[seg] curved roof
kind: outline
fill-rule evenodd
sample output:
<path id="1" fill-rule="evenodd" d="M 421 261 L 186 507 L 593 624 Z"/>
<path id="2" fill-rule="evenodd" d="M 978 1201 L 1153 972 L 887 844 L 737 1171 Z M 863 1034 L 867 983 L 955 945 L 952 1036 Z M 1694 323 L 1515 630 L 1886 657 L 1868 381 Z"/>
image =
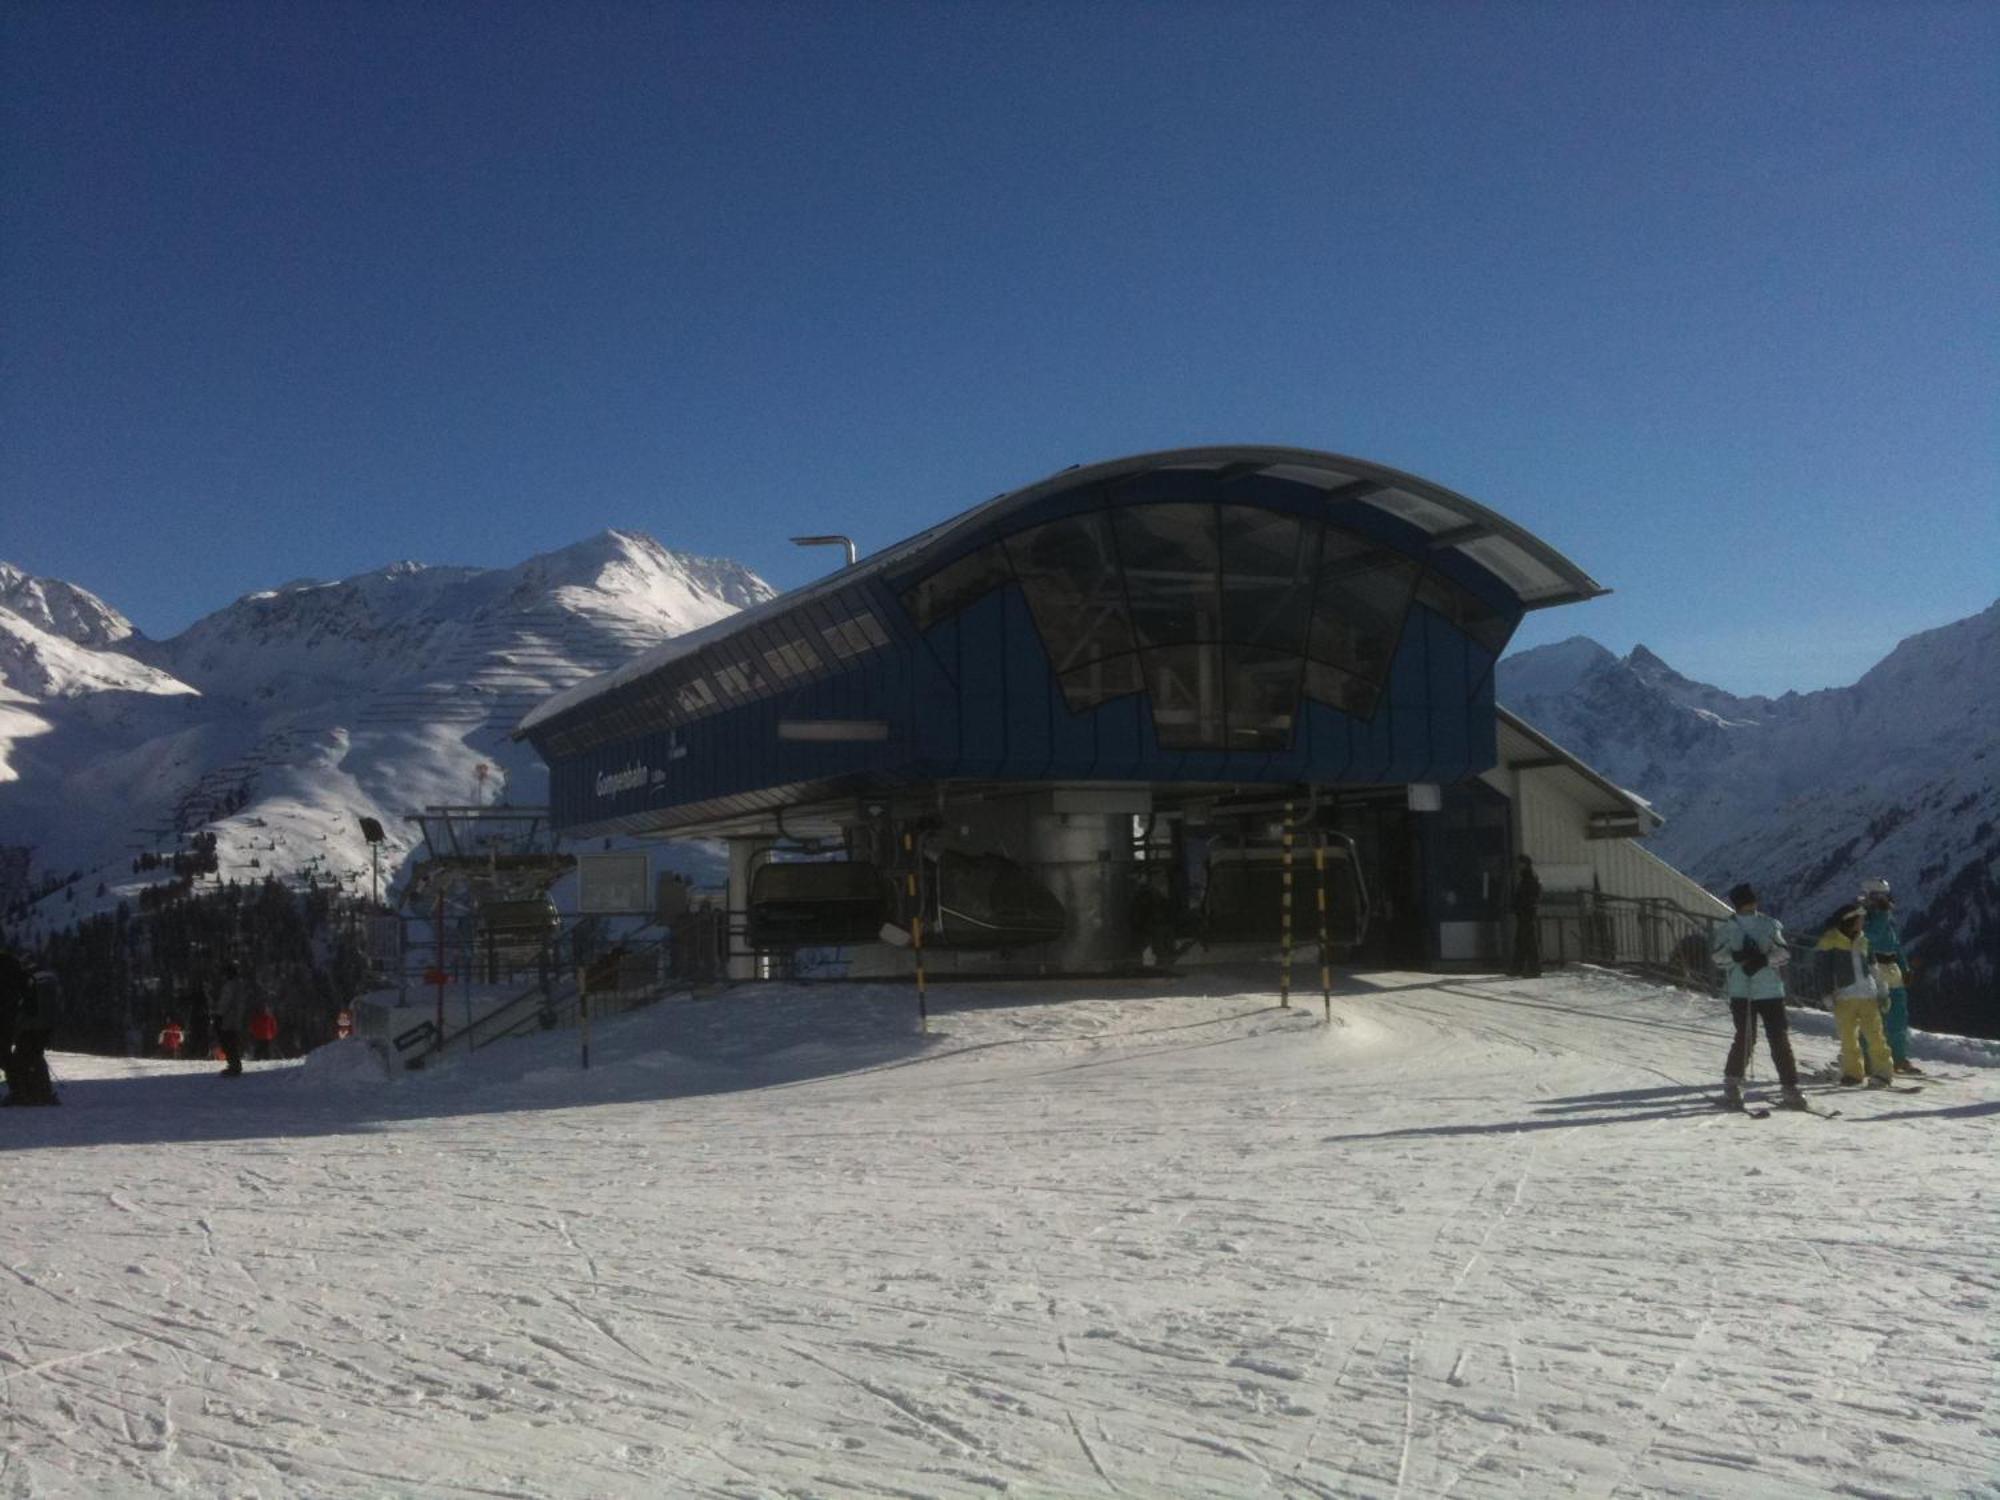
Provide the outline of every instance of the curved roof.
<path id="1" fill-rule="evenodd" d="M 1235 478 L 1258 474 L 1318 491 L 1330 502 L 1364 504 L 1418 530 L 1432 551 L 1454 551 L 1530 610 L 1579 601 L 1609 592 L 1558 551 L 1512 521 L 1454 491 L 1402 471 L 1342 455 L 1285 446 L 1225 445 L 1168 450 L 1071 467 L 1029 486 L 1003 494 L 827 576 L 703 628 L 666 641 L 612 671 L 554 696 L 524 716 L 515 733 L 525 734 L 614 689 L 645 676 L 743 628 L 879 574 L 919 572 L 929 555 L 944 559 L 963 541 L 1004 521 L 1008 515 L 1065 493 L 1161 471 L 1213 472 Z"/>

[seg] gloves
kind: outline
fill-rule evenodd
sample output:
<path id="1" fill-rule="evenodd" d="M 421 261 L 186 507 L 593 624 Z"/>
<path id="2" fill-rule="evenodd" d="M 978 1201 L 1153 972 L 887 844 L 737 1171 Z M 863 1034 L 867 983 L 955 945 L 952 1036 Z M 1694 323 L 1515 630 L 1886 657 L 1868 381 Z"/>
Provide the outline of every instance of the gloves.
<path id="1" fill-rule="evenodd" d="M 1768 959 L 1764 951 L 1751 942 L 1747 941 L 1732 952 L 1732 957 L 1738 966 L 1747 975 L 1753 975 L 1768 966 Z"/>

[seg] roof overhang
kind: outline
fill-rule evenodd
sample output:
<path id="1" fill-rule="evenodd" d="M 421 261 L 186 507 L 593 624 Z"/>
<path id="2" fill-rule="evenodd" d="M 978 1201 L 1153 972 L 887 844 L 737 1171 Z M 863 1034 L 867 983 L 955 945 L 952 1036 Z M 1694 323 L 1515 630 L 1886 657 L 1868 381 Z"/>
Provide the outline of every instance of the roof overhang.
<path id="1" fill-rule="evenodd" d="M 1585 810 L 1589 838 L 1643 838 L 1664 824 L 1664 820 L 1643 797 L 1617 785 L 1501 705 L 1496 705 L 1498 769 L 1518 774 L 1559 777 L 1564 793 Z"/>

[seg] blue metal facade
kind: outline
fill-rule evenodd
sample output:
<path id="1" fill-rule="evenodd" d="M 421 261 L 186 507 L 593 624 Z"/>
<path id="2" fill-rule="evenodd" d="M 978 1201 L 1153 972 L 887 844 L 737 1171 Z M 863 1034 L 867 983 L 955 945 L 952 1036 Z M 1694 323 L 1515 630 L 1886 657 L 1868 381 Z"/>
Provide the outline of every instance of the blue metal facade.
<path id="1" fill-rule="evenodd" d="M 738 629 L 711 632 L 701 649 L 526 730 L 550 766 L 553 822 L 561 831 L 668 830 L 804 800 L 949 780 L 1369 784 L 1458 781 L 1490 768 L 1497 758 L 1492 666 L 1526 606 L 1493 573 L 1378 505 L 1264 473 L 1164 467 L 1041 494 L 854 580 L 765 607 Z M 1030 576 L 1020 539 L 1028 535 L 1099 536 L 1129 559 L 1131 527 L 1149 516 L 1200 521 L 1209 507 L 1224 535 L 1246 517 L 1297 543 L 1301 596 L 1286 628 L 1304 635 L 1306 611 L 1340 612 L 1329 565 L 1338 548 L 1384 560 L 1405 598 L 1398 626 L 1353 692 L 1315 694 L 1314 684 L 1343 674 L 1315 666 L 1282 702 L 1287 651 L 1304 663 L 1309 647 L 1233 641 L 1198 647 L 1225 667 L 1246 659 L 1280 687 L 1253 746 L 1162 743 L 1164 675 L 1151 664 L 1187 647 L 1144 641 L 1149 616 L 1134 563 L 1103 585 L 1112 627 L 1133 687 L 1079 707 L 1076 672 L 1065 682 L 1052 659 L 1047 576 Z M 984 555 L 1003 571 L 941 614 L 921 602 L 924 581 Z M 780 724 L 868 724 L 881 738 L 840 742 L 782 738 Z M 1272 601 L 1268 615 L 1282 614 L 1283 580 L 1265 587 L 1261 576 L 1217 582 L 1215 598 Z M 1202 576 L 1182 569 L 1167 586 L 1182 593 Z M 1205 613 L 1190 632 L 1222 631 Z"/>

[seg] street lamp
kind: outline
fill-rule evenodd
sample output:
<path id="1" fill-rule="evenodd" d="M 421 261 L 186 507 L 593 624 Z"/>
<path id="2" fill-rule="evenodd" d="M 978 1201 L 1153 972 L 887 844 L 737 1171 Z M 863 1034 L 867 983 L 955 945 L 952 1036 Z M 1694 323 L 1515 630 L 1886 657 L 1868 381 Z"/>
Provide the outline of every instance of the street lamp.
<path id="1" fill-rule="evenodd" d="M 789 539 L 796 545 L 805 546 L 837 545 L 845 547 L 846 566 L 852 567 L 857 559 L 856 545 L 848 536 L 837 534 L 796 536 Z"/>
<path id="2" fill-rule="evenodd" d="M 370 847 L 372 861 L 371 884 L 371 909 L 379 909 L 379 852 L 386 833 L 380 821 L 370 816 L 361 815 L 359 821 L 363 835 Z"/>

